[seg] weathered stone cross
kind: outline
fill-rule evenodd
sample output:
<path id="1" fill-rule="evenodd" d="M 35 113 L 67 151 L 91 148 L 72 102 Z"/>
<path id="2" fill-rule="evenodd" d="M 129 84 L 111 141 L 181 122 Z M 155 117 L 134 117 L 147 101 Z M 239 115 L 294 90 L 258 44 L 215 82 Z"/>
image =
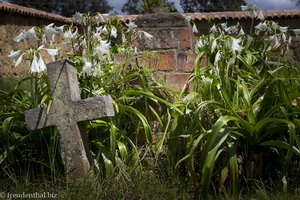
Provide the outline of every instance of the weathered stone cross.
<path id="1" fill-rule="evenodd" d="M 90 168 L 91 164 L 88 158 L 89 154 L 82 138 L 83 134 L 80 130 L 77 122 L 90 120 L 106 116 L 114 116 L 114 111 L 111 96 L 102 96 L 81 100 L 76 70 L 73 63 L 67 60 L 60 60 L 46 65 L 52 93 L 52 105 L 47 113 L 47 108 L 42 108 L 27 110 L 25 113 L 25 120 L 29 130 L 35 130 L 50 126 L 57 126 L 60 134 L 60 144 L 62 157 L 66 164 L 66 171 L 67 177 L 72 179 L 86 177 Z"/>

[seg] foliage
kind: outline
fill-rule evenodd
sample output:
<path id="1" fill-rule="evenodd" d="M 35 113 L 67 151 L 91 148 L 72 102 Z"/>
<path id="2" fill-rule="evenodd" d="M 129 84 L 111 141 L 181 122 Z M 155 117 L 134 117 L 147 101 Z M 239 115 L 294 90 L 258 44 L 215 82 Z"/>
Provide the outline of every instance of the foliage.
<path id="1" fill-rule="evenodd" d="M 299 134 L 299 107 L 293 107 L 291 103 L 299 99 L 299 68 L 285 57 L 291 40 L 288 32 L 287 27 L 281 27 L 273 21 L 263 21 L 256 26 L 253 35 L 247 35 L 239 25 L 228 27 L 226 23 L 215 25 L 210 29 L 210 34 L 200 37 L 196 45 L 197 56 L 194 71 L 189 80 L 193 87 L 193 91 L 183 98 L 181 108 L 184 116 L 174 114 L 168 140 L 168 153 L 171 166 L 175 166 L 178 172 L 187 171 L 196 190 L 200 192 L 203 199 L 211 198 L 212 188 L 216 188 L 214 193 L 219 193 L 237 195 L 240 183 L 246 184 L 249 179 L 261 179 L 266 180 L 270 177 L 275 180 L 281 181 L 283 191 L 287 191 L 287 184 L 289 183 L 288 170 L 291 161 L 292 155 L 299 156 L 300 151 Z M 202 64 L 205 57 L 207 59 L 206 64 Z"/>
<path id="2" fill-rule="evenodd" d="M 61 1 L 59 0 L 37 1 L 25 0 L 9 0 L 10 3 L 12 3 L 20 5 L 37 9 L 49 12 L 59 13 L 59 14 L 67 17 L 71 17 L 75 12 L 92 12 L 90 13 L 96 12 L 107 13 L 113 8 L 108 4 L 107 0 L 88 0 L 90 1 L 80 0 L 78 1 L 66 0 Z"/>
<path id="3" fill-rule="evenodd" d="M 182 8 L 185 13 L 194 12 L 210 12 L 225 11 L 236 10 L 240 10 L 240 6 L 244 5 L 247 3 L 243 0 L 234 0 L 224 1 L 215 0 L 211 1 L 207 0 L 180 0 L 180 4 Z"/>
<path id="4" fill-rule="evenodd" d="M 166 12 L 177 12 L 176 8 L 175 7 L 174 2 L 170 2 L 167 0 L 129 0 L 123 5 L 122 10 L 122 12 L 124 12 L 128 14 L 135 14 L 152 13 L 154 12 L 152 9 L 153 6 L 159 6 L 160 8 Z"/>

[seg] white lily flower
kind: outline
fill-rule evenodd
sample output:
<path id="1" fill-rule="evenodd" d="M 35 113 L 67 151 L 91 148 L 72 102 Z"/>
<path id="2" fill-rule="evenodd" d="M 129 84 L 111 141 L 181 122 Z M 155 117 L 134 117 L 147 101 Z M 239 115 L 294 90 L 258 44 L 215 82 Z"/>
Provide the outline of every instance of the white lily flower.
<path id="1" fill-rule="evenodd" d="M 128 31 L 130 31 L 138 27 L 137 26 L 133 21 L 128 22 L 130 23 L 126 23 L 127 28 L 128 26 Z"/>
<path id="2" fill-rule="evenodd" d="M 221 51 L 218 51 L 215 56 L 214 65 L 217 66 L 218 66 L 218 63 L 221 58 Z"/>
<path id="3" fill-rule="evenodd" d="M 211 34 L 212 33 L 216 33 L 217 31 L 217 26 L 216 28 L 215 23 L 210 29 Z"/>
<path id="4" fill-rule="evenodd" d="M 40 72 L 40 68 L 38 62 L 38 60 L 36 56 L 34 56 L 32 62 L 31 63 L 30 72 L 33 73 L 38 72 L 36 73 Z"/>
<path id="5" fill-rule="evenodd" d="M 225 27 L 225 32 L 229 33 L 230 34 L 235 34 L 239 31 L 238 30 L 236 26 L 231 26 L 226 28 Z"/>
<path id="6" fill-rule="evenodd" d="M 92 63 L 87 61 L 85 61 L 84 65 L 82 70 L 84 74 L 91 75 L 92 73 Z"/>
<path id="7" fill-rule="evenodd" d="M 59 33 L 59 32 L 55 30 L 53 26 L 54 25 L 53 23 L 48 25 L 45 27 L 45 33 L 46 41 L 54 41 L 55 37 L 55 34 Z"/>
<path id="8" fill-rule="evenodd" d="M 63 25 L 58 27 L 56 26 L 53 28 L 59 33 L 63 33 L 64 31 L 64 29 L 65 25 Z"/>
<path id="9" fill-rule="evenodd" d="M 242 11 L 246 11 L 250 9 L 249 8 L 248 5 L 243 5 L 241 6 L 240 6 Z"/>
<path id="10" fill-rule="evenodd" d="M 280 29 L 280 26 L 277 24 L 279 23 L 277 23 L 273 21 L 272 20 L 271 25 L 274 30 L 276 30 Z"/>
<path id="11" fill-rule="evenodd" d="M 47 52 L 51 57 L 52 61 L 55 61 L 55 56 L 57 56 L 59 52 L 59 49 L 49 49 L 45 48 L 45 49 Z"/>
<path id="12" fill-rule="evenodd" d="M 259 31 L 260 32 L 261 31 L 265 31 L 269 29 L 267 24 L 265 23 L 267 22 L 262 22 L 264 23 L 260 22 L 259 24 L 255 26 L 255 29 Z"/>
<path id="13" fill-rule="evenodd" d="M 8 56 L 8 57 L 12 58 L 15 64 L 15 68 L 16 67 L 21 63 L 23 55 L 24 55 L 21 50 L 15 51 L 12 50 Z"/>
<path id="14" fill-rule="evenodd" d="M 214 60 L 215 70 L 216 76 L 220 78 L 220 75 L 219 62 L 221 60 L 221 56 L 222 52 L 220 51 L 218 51 L 215 56 L 215 62 Z"/>
<path id="15" fill-rule="evenodd" d="M 106 18 L 110 15 L 106 13 L 104 14 L 97 13 L 97 16 L 96 14 L 95 18 L 97 25 L 101 23 L 106 23 Z"/>
<path id="16" fill-rule="evenodd" d="M 199 32 L 194 22 L 192 29 L 193 33 L 199 33 Z"/>
<path id="17" fill-rule="evenodd" d="M 97 32 L 93 34 L 94 38 L 99 40 L 103 39 L 101 37 L 101 33 L 99 32 Z"/>
<path id="18" fill-rule="evenodd" d="M 32 28 L 26 31 L 23 31 L 16 37 L 14 39 L 15 42 L 19 42 L 24 39 L 28 39 L 30 42 L 34 42 L 38 40 L 38 39 L 35 34 L 36 34 L 35 31 L 35 27 L 32 27 Z"/>
<path id="19" fill-rule="evenodd" d="M 95 50 L 94 54 L 99 55 L 97 56 L 101 59 L 104 55 L 110 56 L 110 50 L 109 52 L 110 47 L 110 43 L 106 41 L 100 41 L 100 45 L 95 48 Z"/>
<path id="20" fill-rule="evenodd" d="M 41 55 L 39 55 L 38 64 L 40 72 L 46 70 L 46 66 L 43 60 Z"/>
<path id="21" fill-rule="evenodd" d="M 227 29 L 227 23 L 221 23 L 221 26 L 224 31 Z"/>
<path id="22" fill-rule="evenodd" d="M 111 36 L 115 38 L 117 37 L 117 29 L 113 26 L 112 25 L 111 32 Z"/>
<path id="23" fill-rule="evenodd" d="M 197 41 L 196 46 L 196 48 L 200 48 L 200 49 L 204 47 L 207 43 L 207 41 L 202 37 Z"/>
<path id="24" fill-rule="evenodd" d="M 152 40 L 153 37 L 155 37 L 147 32 L 143 31 L 139 31 L 140 35 L 139 33 L 139 36 L 141 39 L 142 35 L 147 39 L 145 40 Z"/>
<path id="25" fill-rule="evenodd" d="M 257 15 L 257 18 L 261 20 L 264 20 L 265 18 L 262 10 L 260 10 Z"/>
<path id="26" fill-rule="evenodd" d="M 14 38 L 14 41 L 19 43 L 20 41 L 26 38 L 26 32 L 24 31 L 22 31 L 19 35 Z"/>
<path id="27" fill-rule="evenodd" d="M 36 42 L 38 39 L 36 36 L 35 27 L 33 27 L 27 31 L 26 34 L 26 39 L 28 39 L 30 43 Z"/>
<path id="28" fill-rule="evenodd" d="M 292 29 L 294 33 L 296 36 L 297 37 L 299 37 L 300 35 L 300 29 Z"/>
<path id="29" fill-rule="evenodd" d="M 100 34 L 104 33 L 108 33 L 107 27 L 105 26 L 101 28 L 100 33 Z"/>
<path id="30" fill-rule="evenodd" d="M 76 12 L 73 16 L 76 21 L 81 24 L 83 23 L 84 17 L 82 13 Z"/>
<path id="31" fill-rule="evenodd" d="M 217 46 L 217 39 L 214 39 L 212 43 L 211 52 L 212 54 L 214 52 Z"/>
<path id="32" fill-rule="evenodd" d="M 69 39 L 73 39 L 76 35 L 78 31 L 77 30 L 74 32 L 70 31 L 72 30 L 66 30 L 68 31 L 64 32 L 64 38 Z"/>
<path id="33" fill-rule="evenodd" d="M 192 17 L 190 16 L 186 16 L 185 14 L 185 18 L 190 22 L 192 19 Z"/>
<path id="34" fill-rule="evenodd" d="M 269 39 L 269 40 L 271 43 L 271 45 L 274 46 L 272 47 L 276 49 L 277 48 L 281 45 L 279 39 L 278 40 L 278 35 L 272 35 Z"/>
<path id="35" fill-rule="evenodd" d="M 96 32 L 101 32 L 101 31 L 103 27 L 101 25 L 100 27 L 96 27 Z"/>
<path id="36" fill-rule="evenodd" d="M 288 27 L 286 25 L 285 27 L 279 26 L 279 29 L 281 33 L 284 33 L 288 31 Z"/>
<path id="37" fill-rule="evenodd" d="M 231 37 L 232 41 L 232 47 L 231 45 L 232 50 L 240 52 L 242 49 L 241 45 L 240 47 L 241 38 L 235 39 L 237 38 Z"/>
<path id="38" fill-rule="evenodd" d="M 256 8 L 252 8 L 251 11 L 252 11 L 251 14 L 251 18 L 257 18 L 258 14 L 257 16 L 257 12 Z"/>
<path id="39" fill-rule="evenodd" d="M 242 27 L 241 27 L 239 32 L 238 35 L 240 36 L 245 35 L 245 33 Z"/>

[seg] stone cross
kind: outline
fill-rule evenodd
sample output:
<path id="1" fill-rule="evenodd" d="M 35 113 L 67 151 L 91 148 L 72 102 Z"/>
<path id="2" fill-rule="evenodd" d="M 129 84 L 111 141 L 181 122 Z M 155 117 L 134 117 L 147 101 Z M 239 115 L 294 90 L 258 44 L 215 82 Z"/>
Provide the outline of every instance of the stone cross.
<path id="1" fill-rule="evenodd" d="M 52 103 L 50 109 L 44 108 L 40 108 L 28 110 L 25 113 L 25 121 L 29 130 L 35 130 L 50 126 L 57 126 L 60 136 L 60 145 L 62 157 L 65 163 L 67 177 L 71 179 L 78 178 L 82 178 L 87 176 L 91 165 L 91 160 L 88 159 L 89 155 L 89 151 L 86 150 L 86 145 L 83 139 L 84 135 L 81 131 L 77 123 L 83 121 L 95 119 L 107 116 L 114 116 L 114 111 L 111 96 L 102 96 L 86 99 L 81 99 L 76 70 L 73 63 L 67 60 L 60 60 L 46 65 L 52 93 Z"/>

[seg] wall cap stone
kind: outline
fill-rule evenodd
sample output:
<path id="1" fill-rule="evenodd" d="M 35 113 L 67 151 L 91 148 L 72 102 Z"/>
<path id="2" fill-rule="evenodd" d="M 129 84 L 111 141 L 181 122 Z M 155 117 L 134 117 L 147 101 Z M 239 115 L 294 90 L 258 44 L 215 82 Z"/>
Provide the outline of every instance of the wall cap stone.
<path id="1" fill-rule="evenodd" d="M 137 16 L 136 21 L 137 26 L 141 28 L 153 27 L 157 28 L 158 27 L 186 27 L 190 26 L 189 22 L 187 20 L 182 14 L 178 13 L 155 13 L 153 14 L 146 14 Z"/>

